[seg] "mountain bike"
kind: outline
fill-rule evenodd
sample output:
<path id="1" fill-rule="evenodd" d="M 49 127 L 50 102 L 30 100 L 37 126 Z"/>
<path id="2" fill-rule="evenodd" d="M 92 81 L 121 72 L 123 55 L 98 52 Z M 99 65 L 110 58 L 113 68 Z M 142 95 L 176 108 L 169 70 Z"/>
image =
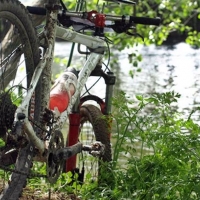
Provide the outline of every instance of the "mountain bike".
<path id="1" fill-rule="evenodd" d="M 90 166 L 95 180 L 99 182 L 107 180 L 102 178 L 109 167 L 108 163 L 112 160 L 111 149 L 111 121 L 109 117 L 111 110 L 111 100 L 113 93 L 113 87 L 115 83 L 115 77 L 113 73 L 103 61 L 106 51 L 109 58 L 109 40 L 105 35 L 106 28 L 111 29 L 118 33 L 126 33 L 133 36 L 132 31 L 136 24 L 153 25 L 159 25 L 161 19 L 157 18 L 153 18 L 130 16 L 117 16 L 108 14 L 95 10 L 89 11 L 79 8 L 75 11 L 69 11 L 61 0 L 48 0 L 44 7 L 25 7 L 17 0 L 0 0 L 0 97 L 0 135 L 1 139 L 0 144 L 0 168 L 11 173 L 9 181 L 2 184 L 1 199 L 18 199 L 27 183 L 27 179 L 35 174 L 32 171 L 35 162 L 42 162 L 46 163 L 46 174 L 42 175 L 51 183 L 55 183 L 63 171 L 66 172 L 70 171 L 77 174 L 79 182 L 83 182 L 85 167 Z M 87 51 L 82 51 L 80 46 L 78 46 L 80 53 L 85 54 L 87 59 L 81 69 L 76 69 L 76 66 L 70 65 L 72 67 L 66 69 L 65 82 L 63 82 L 59 79 L 52 83 L 52 74 L 51 70 L 54 54 L 54 47 L 56 39 L 61 39 L 68 42 L 81 44 L 87 47 Z M 106 85 L 105 100 L 95 95 L 90 94 L 88 87 L 83 95 L 82 93 L 89 76 L 103 77 Z M 63 87 L 70 90 L 67 92 L 68 98 L 68 104 L 63 110 L 59 110 L 56 106 L 51 107 L 51 93 L 55 87 L 62 82 Z M 33 27 L 32 15 L 38 15 L 45 18 L 45 21 Z M 69 122 L 69 129 L 68 134 L 63 134 L 61 130 L 68 120 Z M 86 161 L 84 151 L 88 152 L 93 156 L 95 161 Z M 130 5 L 134 7 L 136 3 L 126 0 L 120 0 L 116 2 L 122 2 Z M 88 134 L 94 138 L 87 139 L 87 128 L 91 129 Z M 84 141 L 90 141 L 92 144 L 85 144 Z M 84 32 L 89 29 L 91 32 Z M 86 2 L 81 1 L 83 5 Z M 70 75 L 76 78 L 71 78 Z"/>

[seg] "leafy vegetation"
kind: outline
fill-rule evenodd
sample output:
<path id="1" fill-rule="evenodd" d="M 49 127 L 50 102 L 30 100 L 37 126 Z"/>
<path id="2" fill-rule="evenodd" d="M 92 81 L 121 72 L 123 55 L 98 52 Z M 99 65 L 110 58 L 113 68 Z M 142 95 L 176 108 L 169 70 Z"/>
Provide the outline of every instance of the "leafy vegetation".
<path id="1" fill-rule="evenodd" d="M 154 1 L 148 0 L 143 1 L 136 1 L 136 16 L 155 17 L 160 17 L 162 20 L 160 27 L 150 26 L 137 25 L 137 32 L 144 37 L 144 41 L 139 37 L 131 37 L 127 35 L 123 34 L 119 34 L 115 35 L 113 40 L 116 50 L 122 50 L 125 48 L 129 48 L 139 42 L 148 45 L 153 43 L 154 44 L 160 45 L 167 40 L 170 40 L 171 43 L 177 42 L 184 41 L 192 45 L 199 46 L 200 42 L 199 25 L 198 21 L 200 17 L 199 10 L 200 12 L 200 2 L 197 0 L 190 1 L 186 0 L 181 0 L 177 2 L 176 0 L 157 0 Z M 105 3 L 104 12 L 110 14 L 114 14 L 133 15 L 134 10 L 130 5 L 113 3 L 114 2 L 94 0 L 91 2 L 83 5 L 83 9 L 92 10 L 99 8 L 99 11 L 102 11 L 102 7 L 103 3 Z M 68 1 L 64 0 L 68 9 L 73 11 L 76 7 L 76 2 L 72 0 Z M 97 2 L 99 6 L 96 7 Z"/>
<path id="2" fill-rule="evenodd" d="M 139 199 L 137 200 L 146 199 L 146 200 L 153 199 L 158 200 L 162 199 L 170 200 L 179 199 L 183 200 L 188 199 L 200 199 L 200 194 L 199 190 L 200 184 L 200 173 L 199 156 L 200 152 L 199 133 L 200 129 L 199 125 L 192 120 L 193 111 L 188 117 L 184 116 L 175 109 L 175 106 L 178 102 L 180 95 L 174 92 L 169 92 L 161 94 L 154 94 L 148 97 L 136 96 L 135 100 L 131 100 L 122 92 L 113 99 L 114 111 L 112 117 L 114 127 L 113 132 L 113 159 L 110 172 L 105 175 L 109 177 L 115 177 L 111 184 L 108 182 L 101 185 L 91 181 L 90 173 L 86 177 L 86 184 L 81 185 L 76 181 L 71 184 L 72 177 L 71 173 L 64 174 L 60 177 L 55 185 L 48 185 L 45 179 L 39 178 L 30 179 L 28 186 L 36 191 L 48 192 L 50 187 L 54 193 L 71 194 L 75 194 L 77 198 L 84 199 Z M 45 167 L 40 165 L 35 165 L 34 168 L 41 173 L 45 173 Z"/>
<path id="3" fill-rule="evenodd" d="M 139 44 L 146 45 L 152 45 L 150 44 L 159 45 L 172 45 L 176 44 L 180 42 L 185 42 L 194 47 L 199 47 L 200 43 L 200 25 L 199 21 L 200 15 L 200 4 L 198 0 L 194 0 L 190 1 L 186 0 L 179 0 L 178 2 L 175 0 L 157 0 L 153 1 L 149 0 L 142 1 L 136 0 L 136 12 L 134 12 L 134 9 L 131 5 L 122 3 L 122 4 L 113 3 L 113 1 L 95 0 L 83 4 L 82 9 L 87 11 L 94 10 L 102 11 L 102 5 L 105 4 L 104 9 L 104 14 L 130 15 L 134 15 L 141 17 L 161 17 L 161 24 L 158 26 L 150 26 L 135 24 L 136 30 L 130 30 L 130 32 L 139 34 L 136 36 L 131 36 L 124 33 L 106 33 L 106 35 L 113 43 L 109 45 L 111 49 L 111 66 L 115 66 L 118 58 L 117 58 L 116 54 L 125 49 L 129 49 L 128 53 L 128 57 L 129 61 L 133 66 L 133 70 L 130 71 L 130 76 L 134 77 L 135 72 L 139 72 L 142 70 L 137 67 L 139 62 L 142 60 L 142 55 L 136 51 L 134 47 L 138 46 Z M 66 7 L 70 10 L 76 10 L 76 2 L 72 0 L 64 0 Z"/>
<path id="4" fill-rule="evenodd" d="M 126 103 L 122 105 L 118 99 L 114 99 L 114 104 L 118 113 L 114 118 L 118 129 L 116 136 L 117 140 L 114 151 L 117 155 L 114 161 L 120 164 L 120 158 L 124 158 L 126 168 L 124 171 L 119 165 L 114 168 L 116 173 L 116 198 L 119 199 L 199 199 L 199 171 L 200 167 L 199 162 L 200 145 L 199 140 L 199 135 L 200 127 L 191 119 L 192 115 L 187 118 L 174 109 L 174 104 L 177 102 L 180 95 L 173 92 L 169 92 L 162 94 L 156 94 L 146 98 L 137 95 L 138 102 L 136 107 L 133 101 L 126 99 Z M 125 98 L 125 95 L 122 93 L 120 98 Z M 138 142 L 141 144 L 137 150 Z"/>

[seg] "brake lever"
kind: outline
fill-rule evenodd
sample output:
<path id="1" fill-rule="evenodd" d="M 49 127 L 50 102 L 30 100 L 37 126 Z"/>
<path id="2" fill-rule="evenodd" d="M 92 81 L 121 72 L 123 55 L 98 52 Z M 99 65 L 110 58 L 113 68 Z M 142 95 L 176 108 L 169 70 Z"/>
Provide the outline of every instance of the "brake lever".
<path id="1" fill-rule="evenodd" d="M 113 29 L 116 33 L 123 33 L 127 31 L 128 31 L 128 30 L 130 27 L 130 25 L 124 24 L 116 23 L 113 25 L 108 26 Z"/>
<path id="2" fill-rule="evenodd" d="M 123 24 L 119 22 L 117 23 L 116 23 L 113 25 L 108 26 L 113 29 L 116 33 L 126 33 L 126 34 L 131 36 L 140 37 L 144 42 L 144 37 L 138 33 L 133 33 L 129 31 L 128 31 L 132 25 L 133 24 Z"/>
<path id="3" fill-rule="evenodd" d="M 140 37 L 143 41 L 144 43 L 144 38 L 141 34 L 137 33 L 132 33 L 129 31 L 124 32 L 128 35 L 136 37 Z"/>

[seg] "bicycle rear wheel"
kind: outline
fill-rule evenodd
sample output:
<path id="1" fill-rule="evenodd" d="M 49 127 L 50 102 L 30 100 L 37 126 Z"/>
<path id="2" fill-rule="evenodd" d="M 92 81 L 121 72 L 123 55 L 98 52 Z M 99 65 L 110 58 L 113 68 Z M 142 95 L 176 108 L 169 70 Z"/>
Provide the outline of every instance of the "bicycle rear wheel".
<path id="1" fill-rule="evenodd" d="M 85 177 L 84 179 L 82 176 L 82 181 L 87 182 L 87 181 L 101 183 L 108 179 L 109 174 L 105 173 L 108 171 L 109 163 L 112 159 L 111 151 L 110 134 L 109 124 L 107 120 L 103 114 L 101 113 L 100 109 L 95 106 L 90 104 L 86 104 L 86 105 L 81 106 L 80 111 L 81 118 L 80 125 L 80 131 L 79 138 L 80 142 L 84 144 L 85 145 L 91 145 L 92 142 L 98 141 L 105 145 L 105 152 L 100 158 L 94 157 L 90 155 L 86 152 L 82 152 L 78 157 L 77 164 L 77 168 L 80 169 L 84 169 Z"/>
<path id="2" fill-rule="evenodd" d="M 0 139 L 2 137 L 0 151 L 0 168 L 5 168 L 8 164 L 13 169 L 10 180 L 6 182 L 5 180 L 0 180 L 1 181 L 4 188 L 0 188 L 1 195 L 0 199 L 14 200 L 18 199 L 22 192 L 23 188 L 26 184 L 26 179 L 31 167 L 34 147 L 30 143 L 26 143 L 22 146 L 8 145 L 8 140 L 10 133 L 15 131 L 12 130 L 15 110 L 27 93 L 36 65 L 39 63 L 40 57 L 39 46 L 37 36 L 30 17 L 24 6 L 18 0 L 0 0 L 0 115 L 2 116 L 0 120 Z M 29 108 L 29 115 L 35 120 L 39 120 L 40 114 L 40 97 L 41 93 L 40 86 L 38 86 L 31 100 Z"/>

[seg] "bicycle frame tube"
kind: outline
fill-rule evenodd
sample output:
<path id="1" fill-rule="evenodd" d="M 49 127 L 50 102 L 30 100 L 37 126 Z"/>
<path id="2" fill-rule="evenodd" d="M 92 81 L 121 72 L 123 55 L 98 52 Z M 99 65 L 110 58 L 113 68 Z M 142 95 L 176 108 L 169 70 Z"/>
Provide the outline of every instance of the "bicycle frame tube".
<path id="1" fill-rule="evenodd" d="M 96 66 L 99 61 L 102 57 L 104 55 L 93 53 L 91 53 L 82 69 L 79 74 L 76 90 L 75 94 L 72 97 L 67 110 L 62 113 L 61 114 L 59 119 L 55 125 L 56 128 L 61 129 L 63 125 L 66 121 L 68 117 L 68 116 L 71 112 L 73 106 L 75 105 L 77 98 L 79 98 L 81 92 L 88 78 L 93 70 Z"/>
<path id="2" fill-rule="evenodd" d="M 28 115 L 28 111 L 29 103 L 43 70 L 50 59 L 53 51 L 54 49 L 54 42 L 50 42 L 47 50 L 43 58 L 36 68 L 36 69 L 32 78 L 31 84 L 26 96 L 23 101 L 21 105 L 17 108 L 15 116 L 15 121 L 19 121 L 17 113 L 22 113 L 26 116 L 24 120 L 24 127 L 29 138 L 38 149 L 41 153 L 43 153 L 45 149 L 44 143 L 37 137 L 33 128 L 32 125 L 27 117 Z M 58 121 L 55 125 L 55 127 L 61 129 L 68 116 L 68 115 L 71 111 L 72 108 L 80 94 L 80 93 L 92 71 L 96 66 L 99 61 L 101 61 L 103 54 L 95 53 L 91 53 L 82 69 L 79 74 L 78 82 L 75 94 L 73 96 L 67 110 L 61 114 L 60 118 Z M 65 29 L 61 27 L 57 26 L 56 36 L 65 40 L 73 42 L 80 43 L 89 47 L 93 49 L 99 49 L 99 47 L 105 48 L 104 47 L 104 42 L 102 42 L 102 39 L 95 37 L 84 35 L 68 29 Z"/>
<path id="3" fill-rule="evenodd" d="M 102 60 L 103 56 L 103 54 L 95 53 L 91 53 L 85 63 L 79 74 L 75 93 L 72 97 L 67 110 L 62 113 L 58 121 L 55 125 L 56 128 L 61 129 L 63 125 L 66 121 L 68 117 L 68 116 L 71 112 L 73 106 L 75 105 L 77 98 L 79 98 L 81 92 L 88 78 L 98 63 L 98 62 Z M 84 35 L 68 29 L 65 29 L 61 27 L 57 26 L 57 28 L 56 37 L 60 38 L 64 40 L 69 40 L 73 42 L 80 43 L 93 49 L 101 47 L 105 48 L 104 42 L 102 42 L 102 39 L 95 37 Z"/>
<path id="4" fill-rule="evenodd" d="M 27 94 L 22 103 L 17 109 L 15 115 L 15 121 L 18 121 L 18 113 L 22 113 L 26 116 L 24 120 L 24 127 L 29 138 L 39 150 L 42 154 L 44 151 L 44 143 L 37 137 L 31 124 L 27 116 L 28 116 L 28 112 L 29 104 L 31 98 L 34 93 L 34 91 L 41 75 L 44 68 L 45 68 L 47 61 L 47 60 L 49 57 L 54 46 L 50 45 L 49 48 L 44 57 L 37 66 L 33 76 L 32 79 L 29 90 L 28 90 Z"/>
<path id="5" fill-rule="evenodd" d="M 82 44 L 90 48 L 95 49 L 102 47 L 105 47 L 104 40 L 100 39 L 100 38 L 87 35 L 82 34 L 77 32 L 70 29 L 66 29 L 62 27 L 58 26 L 57 27 L 56 34 L 56 38 L 59 38 L 67 41 L 71 41 L 73 42 Z"/>

